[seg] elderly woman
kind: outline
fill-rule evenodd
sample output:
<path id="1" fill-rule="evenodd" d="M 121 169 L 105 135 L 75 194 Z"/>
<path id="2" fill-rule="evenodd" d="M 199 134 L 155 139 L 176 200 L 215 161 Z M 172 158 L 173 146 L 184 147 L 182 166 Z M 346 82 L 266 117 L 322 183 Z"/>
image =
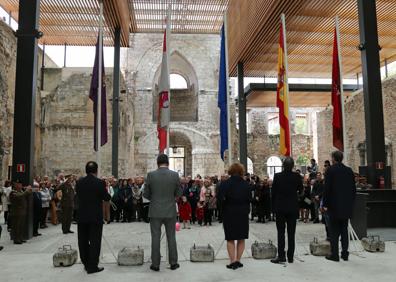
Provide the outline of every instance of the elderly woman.
<path id="1" fill-rule="evenodd" d="M 219 189 L 219 193 L 218 198 L 223 201 L 223 223 L 225 235 L 225 240 L 227 240 L 227 249 L 231 263 L 226 267 L 234 270 L 244 266 L 240 261 L 245 248 L 245 239 L 248 239 L 249 231 L 249 218 L 251 195 L 251 191 L 248 183 L 243 179 L 244 171 L 244 167 L 238 163 L 234 163 L 229 169 L 228 173 L 231 177 L 222 183 Z"/>

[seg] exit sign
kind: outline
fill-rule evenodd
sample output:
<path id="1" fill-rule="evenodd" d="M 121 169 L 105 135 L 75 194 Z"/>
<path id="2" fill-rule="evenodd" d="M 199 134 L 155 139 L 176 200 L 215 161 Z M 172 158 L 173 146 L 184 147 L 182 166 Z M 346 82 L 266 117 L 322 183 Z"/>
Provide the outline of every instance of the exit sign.
<path id="1" fill-rule="evenodd" d="M 19 173 L 25 173 L 25 164 L 17 164 L 16 172 L 17 171 Z"/>

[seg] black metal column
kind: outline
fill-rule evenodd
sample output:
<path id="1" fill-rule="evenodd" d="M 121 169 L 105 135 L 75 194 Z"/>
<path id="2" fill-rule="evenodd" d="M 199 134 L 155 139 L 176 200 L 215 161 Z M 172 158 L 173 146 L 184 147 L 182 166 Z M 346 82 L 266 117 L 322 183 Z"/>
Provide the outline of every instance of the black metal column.
<path id="1" fill-rule="evenodd" d="M 25 185 L 32 184 L 34 157 L 35 129 L 35 108 L 37 85 L 37 38 L 39 35 L 38 29 L 40 0 L 21 0 L 19 3 L 19 28 L 16 33 L 17 39 L 16 78 L 15 85 L 15 99 L 14 122 L 13 147 L 13 157 L 12 180 L 18 179 Z M 25 172 L 17 172 L 17 170 L 24 171 Z"/>
<path id="2" fill-rule="evenodd" d="M 239 126 L 239 144 L 240 158 L 240 162 L 244 167 L 247 172 L 247 135 L 246 112 L 246 100 L 244 90 L 244 67 L 242 62 L 238 62 L 237 66 L 238 86 L 238 92 Z"/>
<path id="3" fill-rule="evenodd" d="M 40 89 L 43 90 L 44 90 L 44 80 L 45 64 L 45 49 L 46 45 L 45 44 L 43 45 L 42 54 L 41 70 L 40 79 Z"/>
<path id="4" fill-rule="evenodd" d="M 112 107 L 113 105 L 112 122 L 112 173 L 115 178 L 118 178 L 118 170 L 119 140 L 119 108 L 120 78 L 120 28 L 115 28 L 114 55 L 114 59 L 113 82 L 113 102 Z"/>
<path id="5" fill-rule="evenodd" d="M 362 67 L 363 85 L 365 116 L 366 139 L 368 174 L 368 182 L 378 189 L 379 176 L 383 176 L 384 170 L 380 168 L 386 164 L 385 153 L 384 128 L 383 107 L 380 67 L 379 52 L 380 48 L 378 42 L 376 7 L 376 0 L 358 0 L 358 8 L 360 35 L 360 39 L 361 43 L 359 47 L 361 51 Z"/>

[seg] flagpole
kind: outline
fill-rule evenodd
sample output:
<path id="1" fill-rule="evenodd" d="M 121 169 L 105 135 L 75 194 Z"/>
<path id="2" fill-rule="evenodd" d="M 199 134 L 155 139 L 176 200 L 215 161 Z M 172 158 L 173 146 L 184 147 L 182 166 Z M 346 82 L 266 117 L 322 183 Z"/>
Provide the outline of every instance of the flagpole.
<path id="1" fill-rule="evenodd" d="M 292 156 L 292 148 L 291 127 L 291 121 L 290 123 L 291 117 L 289 99 L 290 92 L 289 94 L 288 75 L 288 62 L 287 43 L 286 30 L 285 15 L 283 12 L 281 15 L 282 28 L 284 44 L 283 49 L 284 47 L 284 63 L 285 67 L 284 84 L 285 90 L 287 94 L 286 96 L 287 102 L 288 119 L 289 127 L 289 135 L 290 153 L 291 158 Z"/>
<path id="2" fill-rule="evenodd" d="M 100 155 L 101 147 L 101 125 L 102 103 L 102 62 L 103 56 L 102 52 L 103 48 L 103 1 L 101 0 L 99 2 L 100 7 L 99 24 L 99 40 L 98 45 L 99 49 L 98 60 L 98 84 L 97 107 L 97 134 L 96 138 L 97 150 L 96 156 L 98 167 L 98 175 L 100 175 L 101 167 L 101 153 Z"/>
<path id="3" fill-rule="evenodd" d="M 170 74 L 169 70 L 170 58 L 169 53 L 170 55 L 170 44 L 169 46 L 170 39 L 170 35 L 171 29 L 170 31 L 171 21 L 171 6 L 169 3 L 167 12 L 166 29 L 166 47 L 167 65 L 168 71 L 167 69 L 168 79 L 168 87 L 169 85 L 168 93 L 169 113 L 170 115 L 171 113 L 171 98 L 170 79 Z M 171 120 L 169 118 L 169 123 L 167 127 L 167 146 L 166 153 L 169 157 L 170 153 L 170 122 Z"/>
<path id="4" fill-rule="evenodd" d="M 336 32 L 337 43 L 338 55 L 339 68 L 340 84 L 340 97 L 341 101 L 342 119 L 342 123 L 343 131 L 342 129 L 343 135 L 344 161 L 347 165 L 348 163 L 348 157 L 346 147 L 347 147 L 346 136 L 345 115 L 344 99 L 343 80 L 342 61 L 342 57 L 340 40 L 339 19 L 338 14 L 335 18 Z"/>
<path id="5" fill-rule="evenodd" d="M 232 137 L 231 130 L 231 116 L 230 101 L 231 101 L 229 93 L 229 85 L 228 54 L 228 31 L 227 24 L 228 22 L 226 13 L 225 12 L 224 19 L 224 38 L 225 54 L 226 76 L 226 86 L 227 108 L 227 123 L 228 153 L 228 164 L 231 165 L 233 161 L 232 156 L 232 142 L 231 135 Z"/>

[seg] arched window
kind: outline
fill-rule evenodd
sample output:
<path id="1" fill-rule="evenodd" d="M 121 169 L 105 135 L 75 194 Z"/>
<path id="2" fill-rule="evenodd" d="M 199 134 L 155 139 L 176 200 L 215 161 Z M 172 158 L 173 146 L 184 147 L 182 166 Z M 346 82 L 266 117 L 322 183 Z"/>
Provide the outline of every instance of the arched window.
<path id="1" fill-rule="evenodd" d="M 173 89 L 188 89 L 188 84 L 186 80 L 182 75 L 173 73 L 171 74 L 170 75 L 170 88 Z"/>
<path id="2" fill-rule="evenodd" d="M 276 156 L 271 156 L 267 161 L 267 173 L 270 179 L 273 179 L 275 174 L 282 171 L 282 162 L 280 158 Z"/>

